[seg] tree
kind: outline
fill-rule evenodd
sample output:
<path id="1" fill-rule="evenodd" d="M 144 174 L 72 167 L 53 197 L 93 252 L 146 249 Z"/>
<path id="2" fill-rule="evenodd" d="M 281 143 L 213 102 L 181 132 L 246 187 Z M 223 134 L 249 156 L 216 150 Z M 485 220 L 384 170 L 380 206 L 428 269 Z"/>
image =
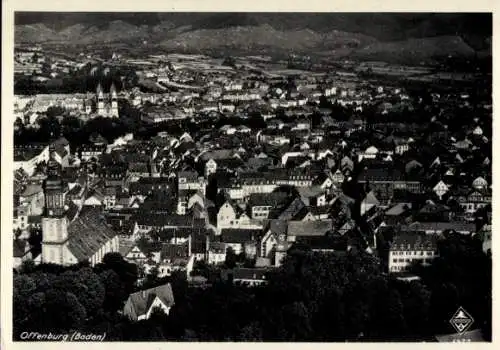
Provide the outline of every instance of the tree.
<path id="1" fill-rule="evenodd" d="M 263 339 L 263 332 L 261 324 L 257 321 L 258 322 L 253 322 L 243 327 L 238 338 L 239 341 L 255 342 L 264 340 Z"/>
<path id="2" fill-rule="evenodd" d="M 119 277 L 124 287 L 124 292 L 127 296 L 133 292 L 138 276 L 138 270 L 137 265 L 128 262 L 124 260 L 120 253 L 109 253 L 104 256 L 101 264 L 96 265 L 95 270 L 98 273 L 104 270 L 113 270 Z"/>
<path id="3" fill-rule="evenodd" d="M 50 289 L 45 294 L 44 310 L 50 311 L 43 314 L 41 319 L 36 320 L 41 330 L 50 331 L 58 331 L 58 332 L 78 329 L 84 324 L 87 315 L 85 308 L 74 294 L 69 292 L 61 292 L 60 290 Z"/>
<path id="4" fill-rule="evenodd" d="M 235 267 L 238 260 L 238 256 L 237 256 L 232 248 L 233 247 L 228 247 L 226 251 L 226 255 L 225 262 L 226 267 L 231 269 Z"/>
<path id="5" fill-rule="evenodd" d="M 120 280 L 120 276 L 114 271 L 112 269 L 108 269 L 101 272 L 99 275 L 101 282 L 104 286 L 105 290 L 105 297 L 103 306 L 104 310 L 115 311 L 122 309 L 124 302 L 128 296 L 125 291 L 123 282 Z"/>
<path id="6" fill-rule="evenodd" d="M 312 334 L 312 330 L 309 310 L 303 302 L 294 302 L 294 303 L 283 306 L 282 311 L 285 322 L 285 328 L 287 335 L 287 339 L 291 341 L 305 341 L 310 340 Z"/>
<path id="7" fill-rule="evenodd" d="M 66 113 L 66 109 L 62 107 L 58 106 L 51 106 L 47 108 L 46 114 L 48 118 L 52 118 L 63 115 Z"/>
<path id="8" fill-rule="evenodd" d="M 93 272 L 91 268 L 83 268 L 76 271 L 69 271 L 65 272 L 58 277 L 53 285 L 56 290 L 58 289 L 67 292 L 72 293 L 79 301 L 85 309 L 88 316 L 94 315 L 103 305 L 105 297 L 105 289 L 98 275 Z"/>

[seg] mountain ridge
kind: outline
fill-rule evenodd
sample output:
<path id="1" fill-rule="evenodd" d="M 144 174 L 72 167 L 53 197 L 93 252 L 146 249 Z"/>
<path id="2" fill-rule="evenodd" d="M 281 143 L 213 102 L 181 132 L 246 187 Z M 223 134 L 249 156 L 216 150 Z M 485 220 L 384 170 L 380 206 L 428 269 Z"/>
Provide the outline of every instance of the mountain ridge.
<path id="1" fill-rule="evenodd" d="M 139 18 L 130 19 L 128 12 L 124 15 L 112 14 L 105 20 L 102 13 L 83 18 L 80 14 L 71 16 L 73 23 L 58 13 L 52 17 L 44 13 L 37 23 L 22 17 L 16 18 L 15 39 L 17 43 L 48 43 L 92 45 L 97 44 L 126 43 L 136 45 L 146 42 L 166 49 L 196 52 L 215 50 L 235 50 L 245 52 L 273 50 L 283 52 L 311 53 L 331 50 L 362 59 L 397 56 L 399 60 L 422 61 L 439 56 L 472 57 L 479 52 L 484 55 L 491 51 L 491 34 L 480 36 L 480 32 L 486 32 L 489 25 L 486 20 L 485 28 L 475 28 L 478 18 L 485 20 L 485 16 L 450 14 L 316 14 L 235 13 L 193 14 L 180 13 L 138 14 Z M 59 27 L 53 24 L 60 19 Z M 81 18 L 82 22 L 73 22 Z"/>

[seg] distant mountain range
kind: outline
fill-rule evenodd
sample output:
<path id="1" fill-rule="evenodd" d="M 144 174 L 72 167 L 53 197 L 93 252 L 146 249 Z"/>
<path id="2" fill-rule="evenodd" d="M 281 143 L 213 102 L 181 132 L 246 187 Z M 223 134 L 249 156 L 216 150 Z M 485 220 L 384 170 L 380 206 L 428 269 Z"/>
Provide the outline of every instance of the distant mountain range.
<path id="1" fill-rule="evenodd" d="M 491 54 L 492 14 L 402 13 L 120 13 L 43 13 L 26 12 L 16 13 L 15 43 L 45 43 L 52 42 L 73 44 L 140 43 L 144 41 L 173 50 L 201 52 L 205 50 L 234 49 L 246 51 L 264 50 L 275 50 L 305 52 L 347 52 L 355 57 L 366 57 L 390 56 L 392 52 L 397 52 L 397 56 L 423 59 L 436 56 L 449 55 L 468 57 L 480 53 Z"/>

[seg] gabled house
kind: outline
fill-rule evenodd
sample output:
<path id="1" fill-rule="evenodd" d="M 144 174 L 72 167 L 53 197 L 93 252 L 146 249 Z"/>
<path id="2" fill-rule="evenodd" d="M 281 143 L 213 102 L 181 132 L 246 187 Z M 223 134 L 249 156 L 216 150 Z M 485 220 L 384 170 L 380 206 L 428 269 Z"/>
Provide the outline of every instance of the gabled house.
<path id="1" fill-rule="evenodd" d="M 276 246 L 280 243 L 286 242 L 287 222 L 283 220 L 271 220 L 268 225 L 264 232 L 266 232 L 259 238 L 258 255 L 259 257 L 268 258 L 272 260 L 274 256 Z"/>
<path id="2" fill-rule="evenodd" d="M 442 180 L 438 182 L 433 188 L 434 193 L 441 199 L 449 190 L 449 186 L 446 184 L 442 181 Z"/>
<path id="3" fill-rule="evenodd" d="M 303 203 L 307 206 L 312 206 L 321 207 L 326 205 L 326 194 L 324 189 L 318 186 L 312 187 L 302 187 L 298 188 L 299 195 Z"/>
<path id="4" fill-rule="evenodd" d="M 148 257 L 147 256 L 139 247 L 136 243 L 129 248 L 128 252 L 127 252 L 123 254 L 124 259 L 130 262 L 136 263 L 140 264 L 146 261 Z"/>
<path id="5" fill-rule="evenodd" d="M 380 203 L 373 192 L 374 191 L 370 191 L 361 202 L 360 213 L 361 216 L 371 213 L 373 209 L 374 209 L 381 204 Z"/>
<path id="6" fill-rule="evenodd" d="M 333 174 L 332 176 L 332 180 L 334 184 L 339 185 L 343 183 L 345 178 L 345 177 L 342 172 L 341 169 L 337 169 Z"/>
<path id="7" fill-rule="evenodd" d="M 174 303 L 174 298 L 172 289 L 170 284 L 168 282 L 167 284 L 152 288 L 140 291 L 130 294 L 125 304 L 123 311 L 124 315 L 131 319 L 133 321 L 137 321 L 149 319 L 154 310 L 160 310 L 168 315 Z"/>
<path id="8" fill-rule="evenodd" d="M 483 190 L 488 188 L 488 183 L 483 177 L 479 176 L 472 182 L 472 187 L 477 190 Z"/>

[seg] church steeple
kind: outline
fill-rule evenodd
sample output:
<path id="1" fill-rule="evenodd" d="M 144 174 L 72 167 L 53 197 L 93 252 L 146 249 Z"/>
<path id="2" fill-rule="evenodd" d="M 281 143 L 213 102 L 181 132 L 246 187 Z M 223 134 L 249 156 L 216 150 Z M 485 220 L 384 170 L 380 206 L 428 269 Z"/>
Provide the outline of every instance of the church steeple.
<path id="1" fill-rule="evenodd" d="M 110 92 L 111 98 L 112 100 L 116 100 L 117 98 L 117 92 L 116 87 L 114 83 L 112 83 L 110 88 Z"/>
<path id="2" fill-rule="evenodd" d="M 104 94 L 102 86 L 100 82 L 99 82 L 96 89 L 96 93 L 98 97 L 98 99 L 102 99 L 104 98 Z"/>
<path id="3" fill-rule="evenodd" d="M 49 147 L 50 157 L 47 166 L 47 177 L 44 184 L 45 206 L 45 217 L 60 217 L 64 215 L 64 192 L 63 183 L 61 175 L 61 168 L 58 162 L 54 158 L 54 149 L 52 145 Z"/>

